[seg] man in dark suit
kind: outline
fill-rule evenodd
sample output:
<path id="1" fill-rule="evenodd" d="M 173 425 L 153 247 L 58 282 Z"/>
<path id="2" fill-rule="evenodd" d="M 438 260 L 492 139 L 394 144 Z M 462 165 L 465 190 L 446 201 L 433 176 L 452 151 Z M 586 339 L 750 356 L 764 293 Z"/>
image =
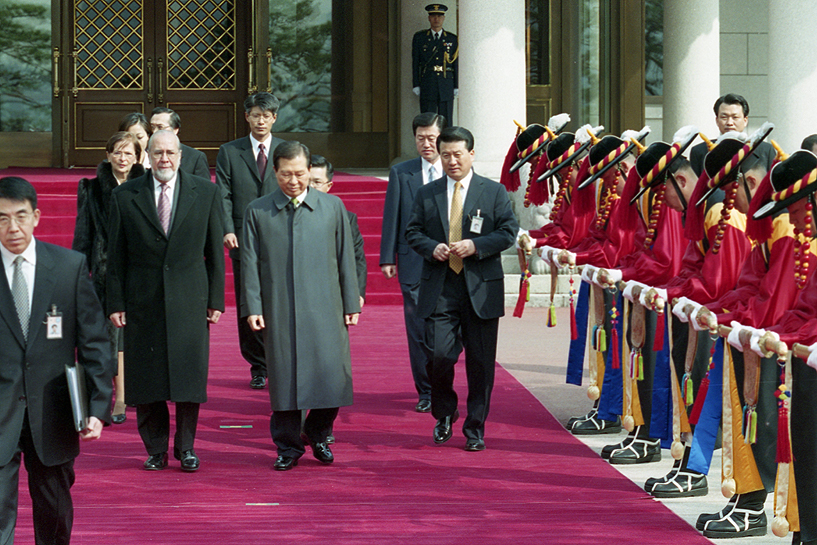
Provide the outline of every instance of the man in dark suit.
<path id="1" fill-rule="evenodd" d="M 418 313 L 425 318 L 425 343 L 431 359 L 430 366 L 432 413 L 437 420 L 433 436 L 435 443 L 441 444 L 451 439 L 453 423 L 458 419 L 457 395 L 453 388 L 454 367 L 464 346 L 466 357 L 465 362 L 468 385 L 467 414 L 463 427 L 467 451 L 485 450 L 484 431 L 493 383 L 499 318 L 504 315 L 504 276 L 500 253 L 513 245 L 518 226 L 503 186 L 471 172 L 474 154 L 472 133 L 462 127 L 451 127 L 442 131 L 437 141 L 445 176 L 419 189 L 406 233 L 407 241 L 424 259 L 419 295 Z"/>
<path id="2" fill-rule="evenodd" d="M 346 212 L 350 225 L 355 257 L 361 309 L 364 305 L 367 280 L 367 268 L 365 255 L 364 240 L 359 228 L 357 214 L 347 210 Z M 325 157 L 317 154 L 311 154 L 309 186 L 325 193 L 329 193 L 333 185 L 334 167 Z"/>
<path id="3" fill-rule="evenodd" d="M 216 182 L 220 189 L 223 203 L 224 227 L 223 245 L 228 249 L 232 264 L 236 303 L 236 309 L 240 350 L 243 357 L 251 366 L 250 388 L 263 389 L 267 380 L 264 346 L 262 333 L 252 330 L 240 311 L 241 277 L 241 264 L 239 247 L 245 211 L 250 202 L 275 190 L 278 186 L 273 167 L 266 168 L 274 150 L 283 140 L 272 136 L 271 131 L 276 118 L 279 105 L 278 99 L 269 93 L 261 92 L 250 96 L 244 101 L 245 115 L 251 134 L 220 146 L 216 164 Z"/>
<path id="4" fill-rule="evenodd" d="M 417 412 L 429 412 L 431 408 L 431 386 L 427 372 L 428 357 L 423 347 L 424 320 L 417 312 L 420 276 L 424 259 L 406 243 L 405 233 L 417 191 L 426 184 L 441 177 L 443 173 L 436 141 L 446 122 L 445 118 L 435 113 L 424 113 L 414 117 L 413 126 L 416 147 L 420 157 L 397 164 L 391 168 L 384 206 L 380 255 L 380 267 L 385 277 L 390 279 L 398 274 L 404 305 L 404 318 L 408 342 L 410 363 L 415 386 L 419 399 L 415 407 Z"/>
<path id="5" fill-rule="evenodd" d="M 168 399 L 176 404 L 176 431 L 173 451 L 183 471 L 197 471 L 201 462 L 193 449 L 200 404 L 205 402 L 209 354 L 209 324 L 217 322 L 224 307 L 224 261 L 220 195 L 212 182 L 179 170 L 179 140 L 171 131 L 158 131 L 151 136 L 148 149 L 152 168 L 147 174 L 124 183 L 113 191 L 110 215 L 107 297 L 108 314 L 116 327 L 124 327 L 125 389 L 126 403 L 136 406 L 138 429 L 149 456 L 143 466 L 150 471 L 166 468 L 169 437 Z"/>
<path id="6" fill-rule="evenodd" d="M 179 169 L 202 178 L 210 179 L 210 172 L 207 157 L 203 152 L 187 145 L 180 144 L 180 148 L 182 153 L 182 157 Z M 152 110 L 150 120 L 151 132 L 156 132 L 160 130 L 169 130 L 178 136 L 181 124 L 179 115 L 170 108 L 162 107 L 157 107 Z"/>
<path id="7" fill-rule="evenodd" d="M 94 440 L 99 438 L 104 423 L 110 423 L 111 387 L 114 365 L 105 326 L 105 318 L 90 279 L 85 258 L 82 254 L 33 239 L 33 232 L 40 219 L 35 189 L 22 178 L 7 177 L 0 179 L 0 246 L 4 274 L 0 284 L 0 434 L 0 501 L 0 543 L 13 543 L 17 515 L 18 479 L 21 458 L 25 462 L 32 502 L 36 544 L 69 543 L 73 519 L 73 509 L 70 488 L 74 481 L 74 460 L 79 453 L 79 439 Z M 65 373 L 65 365 L 73 365 L 77 360 L 85 369 L 89 414 L 86 428 L 76 434 Z"/>
<path id="8" fill-rule="evenodd" d="M 745 98 L 739 94 L 728 93 L 718 98 L 714 105 L 715 121 L 721 135 L 730 132 L 736 132 L 745 133 L 748 124 L 749 105 Z M 709 150 L 707 142 L 701 142 L 690 149 L 690 163 L 696 175 L 700 176 L 703 169 L 704 159 Z M 761 164 L 765 166 L 766 170 L 770 170 L 776 156 L 775 150 L 769 143 L 764 141 L 754 148 L 752 153 Z"/>
<path id="9" fill-rule="evenodd" d="M 420 98 L 420 111 L 439 113 L 449 121 L 453 120 L 453 102 L 458 93 L 458 40 L 455 34 L 445 31 L 442 27 L 448 7 L 442 4 L 429 4 L 425 8 L 429 15 L 430 28 L 416 32 L 413 37 L 412 46 L 412 78 L 413 92 Z"/>

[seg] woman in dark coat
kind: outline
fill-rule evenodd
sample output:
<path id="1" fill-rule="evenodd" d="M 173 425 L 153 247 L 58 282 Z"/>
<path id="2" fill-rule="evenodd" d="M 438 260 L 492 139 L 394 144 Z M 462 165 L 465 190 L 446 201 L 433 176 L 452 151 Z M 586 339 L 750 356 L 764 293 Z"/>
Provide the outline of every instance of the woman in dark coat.
<path id="1" fill-rule="evenodd" d="M 143 175 L 145 169 L 137 162 L 143 151 L 137 138 L 130 133 L 125 131 L 115 133 L 106 144 L 107 159 L 98 165 L 96 178 L 83 178 L 79 183 L 76 221 L 72 249 L 83 253 L 88 261 L 96 293 L 104 309 L 106 283 L 108 238 L 107 227 L 111 191 L 126 180 Z M 113 422 L 119 424 L 126 420 L 124 396 L 124 388 L 122 332 L 109 323 L 109 334 L 114 352 L 118 357 L 118 371 L 115 378 L 115 387 L 116 399 L 112 416 Z"/>

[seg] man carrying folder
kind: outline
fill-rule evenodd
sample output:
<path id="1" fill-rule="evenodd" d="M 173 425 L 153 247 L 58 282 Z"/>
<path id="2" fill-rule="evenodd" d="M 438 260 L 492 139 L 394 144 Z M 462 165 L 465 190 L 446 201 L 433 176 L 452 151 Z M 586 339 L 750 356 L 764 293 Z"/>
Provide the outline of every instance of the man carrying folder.
<path id="1" fill-rule="evenodd" d="M 103 424 L 110 422 L 111 386 L 114 368 L 104 315 L 90 279 L 85 257 L 77 252 L 34 240 L 33 232 L 40 218 L 35 189 L 21 177 L 0 178 L 0 255 L 4 273 L 0 282 L 0 442 L 0 544 L 12 543 L 16 526 L 19 470 L 22 459 L 28 473 L 36 543 L 69 544 L 73 518 L 73 510 L 70 489 L 74 481 L 73 461 L 79 453 L 79 439 L 94 440 L 100 437 Z M 87 424 L 78 434 L 75 428 L 65 367 L 74 365 L 76 360 L 84 366 L 88 412 Z"/>

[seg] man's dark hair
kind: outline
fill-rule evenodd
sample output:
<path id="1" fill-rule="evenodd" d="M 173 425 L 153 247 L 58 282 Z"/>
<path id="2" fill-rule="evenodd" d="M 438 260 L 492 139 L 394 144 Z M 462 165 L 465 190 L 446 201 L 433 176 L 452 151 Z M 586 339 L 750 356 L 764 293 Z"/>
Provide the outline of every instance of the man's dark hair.
<path id="1" fill-rule="evenodd" d="M 743 111 L 744 118 L 749 116 L 749 104 L 743 96 L 737 94 L 729 93 L 718 98 L 714 106 L 714 112 L 717 118 L 719 114 L 719 109 L 722 104 L 733 105 L 740 105 Z"/>
<path id="2" fill-rule="evenodd" d="M 446 126 L 446 118 L 443 116 L 435 113 L 427 112 L 415 116 L 412 124 L 413 134 L 416 135 L 417 129 L 421 127 L 425 127 L 436 126 L 442 132 Z"/>
<path id="3" fill-rule="evenodd" d="M 278 99 L 272 94 L 265 92 L 260 92 L 249 96 L 244 102 L 245 113 L 249 113 L 255 107 L 260 108 L 264 112 L 268 111 L 275 115 L 277 114 L 280 103 Z"/>
<path id="4" fill-rule="evenodd" d="M 801 145 L 801 149 L 802 149 L 814 152 L 814 147 L 817 146 L 817 134 L 813 134 L 808 136 L 802 141 Z"/>
<path id="5" fill-rule="evenodd" d="M 442 130 L 440 135 L 437 139 L 437 149 L 439 150 L 442 143 L 464 142 L 467 150 L 472 152 L 474 145 L 474 138 L 471 132 L 464 128 L 458 126 L 454 126 Z"/>
<path id="6" fill-rule="evenodd" d="M 36 191 L 31 183 L 24 179 L 19 177 L 4 177 L 0 179 L 0 199 L 6 199 L 12 201 L 19 202 L 28 201 L 31 205 L 33 211 L 37 208 L 37 196 Z"/>
<path id="7" fill-rule="evenodd" d="M 283 159 L 292 160 L 298 157 L 302 156 L 306 158 L 307 165 L 311 165 L 311 153 L 307 146 L 304 145 L 297 141 L 284 141 L 276 147 L 273 153 L 273 165 L 275 170 L 278 170 L 279 159 Z"/>
<path id="8" fill-rule="evenodd" d="M 139 124 L 145 130 L 146 134 L 151 135 L 151 130 L 150 125 L 146 117 L 141 112 L 132 112 L 123 117 L 119 125 L 118 130 L 127 132 L 131 126 Z"/>
<path id="9" fill-rule="evenodd" d="M 687 167 L 691 169 L 692 167 L 690 162 L 685 156 L 681 155 L 674 159 L 672 163 L 669 165 L 668 169 L 671 174 L 674 174 L 683 169 Z"/>
<path id="10" fill-rule="evenodd" d="M 169 108 L 165 107 L 157 107 L 152 110 L 151 115 L 151 119 L 154 115 L 161 114 L 170 114 L 169 122 L 171 128 L 176 129 L 180 129 L 180 116 L 173 110 Z"/>
<path id="11" fill-rule="evenodd" d="M 314 167 L 320 168 L 325 167 L 327 179 L 330 183 L 333 180 L 334 170 L 333 166 L 326 158 L 322 156 L 314 153 L 311 157 L 310 165 L 313 169 Z"/>

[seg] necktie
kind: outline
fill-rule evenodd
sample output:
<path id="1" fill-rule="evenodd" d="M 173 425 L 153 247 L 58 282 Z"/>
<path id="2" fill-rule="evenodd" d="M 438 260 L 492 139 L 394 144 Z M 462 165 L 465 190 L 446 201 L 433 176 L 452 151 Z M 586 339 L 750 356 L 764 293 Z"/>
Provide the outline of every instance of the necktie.
<path id="1" fill-rule="evenodd" d="M 24 337 L 27 341 L 30 313 L 28 287 L 22 269 L 24 258 L 18 255 L 14 261 L 14 268 L 12 284 L 12 293 Z"/>
<path id="2" fill-rule="evenodd" d="M 265 147 L 263 144 L 259 144 L 259 151 L 257 157 L 257 166 L 260 178 L 263 181 L 264 178 L 268 160 L 265 151 Z"/>
<path id="3" fill-rule="evenodd" d="M 158 201 L 158 212 L 160 223 L 166 235 L 169 231 L 170 217 L 170 205 L 169 198 L 167 194 L 167 190 L 168 188 L 166 184 L 162 184 L 160 197 Z"/>
<path id="4" fill-rule="evenodd" d="M 434 165 L 431 165 L 428 171 L 428 182 L 434 181 L 437 177 L 436 169 L 435 169 Z"/>
<path id="5" fill-rule="evenodd" d="M 452 243 L 462 241 L 462 220 L 463 206 L 461 189 L 462 185 L 459 181 L 455 183 L 454 191 L 451 203 L 450 219 L 449 224 L 449 247 Z M 449 265 L 452 270 L 458 274 L 462 271 L 463 265 L 462 258 L 450 252 L 449 257 Z"/>
<path id="6" fill-rule="evenodd" d="M 440 33 L 436 32 L 435 31 L 434 36 L 435 41 L 438 40 L 439 40 L 439 34 Z"/>
<path id="7" fill-rule="evenodd" d="M 293 209 L 294 209 L 298 208 L 299 204 L 298 199 L 293 197 L 292 199 L 291 197 L 291 202 Z"/>

